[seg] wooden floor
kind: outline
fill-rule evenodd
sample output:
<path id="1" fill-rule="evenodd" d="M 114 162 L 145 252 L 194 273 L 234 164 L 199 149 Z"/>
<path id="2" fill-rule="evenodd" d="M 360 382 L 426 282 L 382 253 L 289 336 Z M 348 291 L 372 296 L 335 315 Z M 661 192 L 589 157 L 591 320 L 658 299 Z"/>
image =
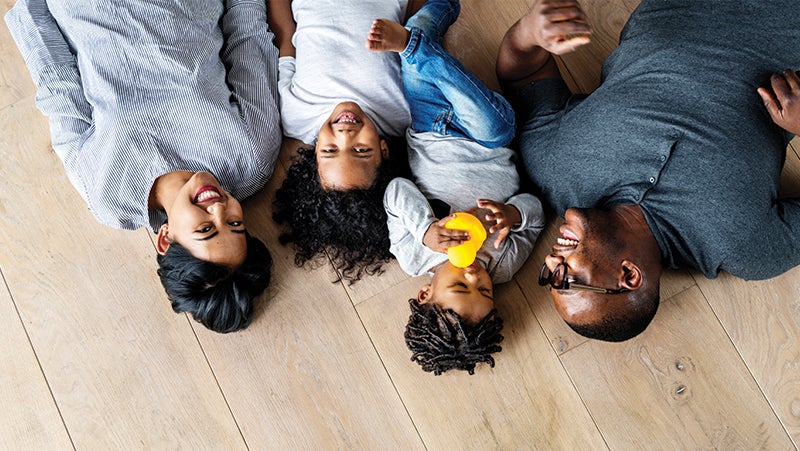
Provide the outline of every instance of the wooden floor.
<path id="1" fill-rule="evenodd" d="M 171 310 L 155 273 L 155 251 L 149 231 L 119 232 L 96 223 L 68 181 L 50 145 L 47 120 L 34 108 L 34 87 L 4 24 L 0 29 L 0 173 L 3 179 L 0 194 L 0 347 L 3 369 L 0 378 L 0 449 L 528 449 L 795 449 L 800 443 L 800 268 L 767 282 L 745 282 L 726 275 L 710 281 L 695 272 L 671 271 L 664 277 L 661 308 L 647 332 L 621 345 L 588 341 L 572 333 L 556 315 L 546 291 L 536 285 L 535 276 L 556 234 L 555 223 L 544 232 L 532 257 L 514 281 L 498 288 L 498 307 L 506 323 L 503 347 L 494 370 L 482 365 L 474 376 L 451 372 L 435 378 L 410 361 L 402 336 L 408 313 L 407 299 L 415 294 L 425 278 L 409 278 L 393 263 L 383 276 L 368 278 L 350 287 L 336 282 L 330 264 L 310 271 L 293 267 L 291 250 L 279 245 L 270 204 L 294 146 L 285 145 L 281 166 L 269 186 L 245 204 L 250 232 L 266 241 L 275 258 L 273 281 L 251 327 L 240 333 L 219 336 Z M 527 9 L 532 0 L 463 0 L 463 14 L 446 38 L 446 45 L 490 86 L 497 87 L 492 64 L 503 32 Z M 600 64 L 610 51 L 636 0 L 585 0 L 596 33 L 593 44 L 561 62 L 573 85 L 587 92 L 597 85 Z M 789 149 L 784 192 L 800 194 L 800 140 Z M 14 0 L 0 0 L 3 14 Z"/>

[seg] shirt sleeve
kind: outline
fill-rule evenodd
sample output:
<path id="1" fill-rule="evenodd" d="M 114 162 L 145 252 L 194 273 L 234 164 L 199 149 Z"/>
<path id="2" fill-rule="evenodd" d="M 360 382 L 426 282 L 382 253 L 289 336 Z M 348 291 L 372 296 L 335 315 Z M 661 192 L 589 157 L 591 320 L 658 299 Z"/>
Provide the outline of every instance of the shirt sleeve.
<path id="1" fill-rule="evenodd" d="M 522 219 L 520 225 L 514 228 L 501 245 L 501 253 L 494 266 L 488 269 L 493 281 L 496 284 L 509 282 L 527 260 L 534 247 L 537 239 L 545 225 L 545 217 L 541 203 L 537 197 L 527 193 L 523 193 L 511 197 L 506 203 L 514 206 L 519 210 Z M 490 247 L 492 239 L 491 237 L 486 239 Z"/>
<path id="2" fill-rule="evenodd" d="M 85 97 L 82 83 L 75 56 L 47 6 L 46 0 L 18 0 L 14 7 L 6 14 L 5 19 L 12 36 L 20 51 L 36 86 L 36 105 L 49 119 L 52 142 L 54 150 L 63 162 L 72 183 L 77 187 L 74 168 L 83 135 L 90 132 L 92 125 L 92 108 Z"/>
<path id="3" fill-rule="evenodd" d="M 274 35 L 269 29 L 267 21 L 266 4 L 264 0 L 226 0 L 226 9 L 221 22 L 221 28 L 224 38 L 221 57 L 227 69 L 227 82 L 231 90 L 233 103 L 237 105 L 243 120 L 248 127 L 256 142 L 272 149 L 279 147 L 281 137 L 279 124 L 277 80 L 278 76 L 278 50 L 273 43 Z"/>
<path id="4" fill-rule="evenodd" d="M 411 181 L 401 178 L 395 178 L 388 185 L 384 195 L 384 204 L 387 214 L 387 222 L 391 242 L 390 251 L 397 259 L 402 269 L 407 273 L 414 276 L 425 274 L 428 270 L 437 264 L 447 260 L 447 254 L 434 252 L 423 244 L 423 238 L 430 225 L 437 220 L 426 198 Z"/>

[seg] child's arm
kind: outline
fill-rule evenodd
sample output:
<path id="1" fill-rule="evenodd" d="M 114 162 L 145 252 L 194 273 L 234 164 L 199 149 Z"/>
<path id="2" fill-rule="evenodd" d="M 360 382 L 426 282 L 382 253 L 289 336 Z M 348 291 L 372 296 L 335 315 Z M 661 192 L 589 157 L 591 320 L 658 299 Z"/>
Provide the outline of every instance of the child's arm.
<path id="1" fill-rule="evenodd" d="M 388 184 L 384 194 L 384 205 L 387 215 L 387 224 L 389 231 L 391 253 L 396 257 L 402 269 L 407 273 L 415 276 L 427 273 L 429 269 L 447 259 L 446 255 L 430 249 L 424 244 L 425 236 L 429 229 L 438 222 L 426 198 L 411 181 L 401 178 L 396 178 Z"/>
<path id="2" fill-rule="evenodd" d="M 280 57 L 287 56 L 295 57 L 295 48 L 292 42 L 292 38 L 296 29 L 296 24 L 292 15 L 291 0 L 268 0 L 268 21 L 270 28 L 275 35 L 275 44 L 278 48 Z"/>
<path id="3" fill-rule="evenodd" d="M 510 232 L 501 245 L 501 253 L 496 262 L 496 266 L 491 269 L 492 278 L 495 283 L 502 283 L 511 279 L 527 260 L 534 247 L 535 243 L 545 224 L 545 217 L 541 203 L 537 197 L 527 193 L 523 193 L 510 197 L 506 205 L 513 206 L 520 213 L 520 220 L 518 225 L 511 227 Z"/>

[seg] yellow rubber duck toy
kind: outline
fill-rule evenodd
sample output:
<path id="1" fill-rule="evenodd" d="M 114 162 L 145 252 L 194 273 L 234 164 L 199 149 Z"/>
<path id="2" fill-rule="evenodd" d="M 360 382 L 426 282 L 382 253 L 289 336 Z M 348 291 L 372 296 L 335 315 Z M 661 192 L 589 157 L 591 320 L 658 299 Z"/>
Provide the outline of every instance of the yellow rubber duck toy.
<path id="1" fill-rule="evenodd" d="M 463 269 L 473 263 L 476 258 L 478 252 L 486 238 L 487 234 L 482 222 L 472 214 L 464 212 L 457 212 L 454 219 L 449 220 L 445 225 L 445 228 L 452 229 L 463 230 L 469 233 L 470 239 L 462 244 L 448 248 L 447 252 L 449 261 L 455 266 Z"/>

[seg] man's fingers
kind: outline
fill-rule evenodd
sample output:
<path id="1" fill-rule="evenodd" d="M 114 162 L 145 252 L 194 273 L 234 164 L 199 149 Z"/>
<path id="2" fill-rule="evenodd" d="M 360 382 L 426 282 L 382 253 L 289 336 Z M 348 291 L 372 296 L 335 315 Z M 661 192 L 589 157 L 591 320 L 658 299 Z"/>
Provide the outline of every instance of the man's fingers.
<path id="1" fill-rule="evenodd" d="M 771 77 L 771 82 L 772 88 L 776 98 L 780 100 L 789 96 L 791 91 L 786 79 L 783 75 L 779 74 L 773 74 Z"/>
<path id="2" fill-rule="evenodd" d="M 800 78 L 794 70 L 788 69 L 783 72 L 783 76 L 788 86 L 791 90 L 795 92 L 800 91 Z"/>
<path id="3" fill-rule="evenodd" d="M 780 112 L 780 108 L 776 100 L 771 92 L 767 89 L 762 87 L 757 90 L 766 108 L 770 115 L 776 122 L 781 116 Z"/>

